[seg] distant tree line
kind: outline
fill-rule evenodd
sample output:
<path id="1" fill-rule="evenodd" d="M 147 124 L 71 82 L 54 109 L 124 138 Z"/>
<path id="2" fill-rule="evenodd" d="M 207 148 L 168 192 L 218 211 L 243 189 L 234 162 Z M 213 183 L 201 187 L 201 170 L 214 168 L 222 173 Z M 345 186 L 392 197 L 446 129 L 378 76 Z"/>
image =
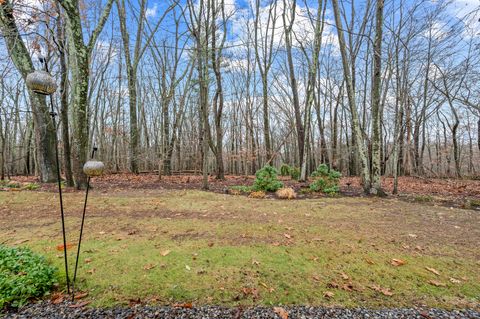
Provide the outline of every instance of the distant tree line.
<path id="1" fill-rule="evenodd" d="M 255 0 L 240 4 L 230 0 L 172 0 L 154 4 L 147 1 L 106 0 L 102 1 L 46 0 L 34 4 L 30 1 L 0 0 L 0 29 L 2 35 L 0 65 L 2 80 L 0 90 L 0 179 L 19 174 L 38 175 L 42 182 L 55 182 L 54 129 L 46 98 L 28 90 L 25 85 L 25 77 L 35 69 L 43 69 L 45 61 L 60 87 L 52 99 L 58 114 L 62 172 L 68 185 L 83 188 L 86 182 L 82 167 L 94 145 L 99 148 L 98 155 L 109 171 L 156 172 L 161 176 L 181 171 L 203 174 L 204 187 L 208 189 L 208 175 L 223 179 L 226 174 L 250 174 L 267 164 L 279 167 L 284 163 L 298 167 L 302 181 L 322 162 L 346 175 L 361 175 L 366 193 L 382 194 L 381 177 L 387 175 L 396 177 L 406 175 L 437 177 L 479 177 L 480 150 L 480 35 L 479 8 L 457 9 L 452 1 L 363 0 L 359 1 L 323 0 Z"/>

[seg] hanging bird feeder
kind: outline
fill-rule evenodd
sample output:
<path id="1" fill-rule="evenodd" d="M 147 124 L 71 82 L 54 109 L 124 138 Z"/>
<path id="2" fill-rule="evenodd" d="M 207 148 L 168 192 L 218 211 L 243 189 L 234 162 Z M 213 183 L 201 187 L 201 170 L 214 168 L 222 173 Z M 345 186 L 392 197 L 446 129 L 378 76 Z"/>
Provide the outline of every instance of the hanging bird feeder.
<path id="1" fill-rule="evenodd" d="M 56 91 L 57 87 L 55 80 L 49 73 L 45 71 L 37 70 L 27 75 L 26 82 L 27 87 L 36 93 L 44 95 L 51 95 Z"/>
<path id="2" fill-rule="evenodd" d="M 83 168 L 83 172 L 89 177 L 101 176 L 104 170 L 104 166 L 103 162 L 95 160 L 89 160 L 84 164 Z"/>

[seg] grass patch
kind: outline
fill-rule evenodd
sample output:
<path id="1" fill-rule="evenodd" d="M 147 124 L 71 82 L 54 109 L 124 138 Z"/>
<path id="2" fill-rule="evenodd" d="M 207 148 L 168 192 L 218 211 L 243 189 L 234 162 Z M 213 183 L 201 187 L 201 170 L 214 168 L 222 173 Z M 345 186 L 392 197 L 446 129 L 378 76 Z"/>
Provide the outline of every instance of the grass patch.
<path id="1" fill-rule="evenodd" d="M 155 304 L 171 304 L 177 302 L 192 302 L 196 304 L 249 305 L 307 304 L 312 305 L 358 307 L 408 307 L 420 305 L 449 308 L 479 306 L 480 278 L 478 266 L 479 217 L 465 210 L 426 206 L 394 200 L 382 200 L 374 198 L 326 198 L 297 201 L 261 200 L 197 191 L 133 191 L 105 194 L 93 191 L 89 200 L 78 280 L 79 288 L 88 291 L 93 306 L 127 305 L 132 298 Z M 0 193 L 0 241 L 10 245 L 20 243 L 43 255 L 62 272 L 62 254 L 55 247 L 62 243 L 56 195 L 46 192 Z M 66 193 L 68 242 L 75 243 L 80 221 L 83 193 Z M 375 290 L 372 285 L 388 289 L 394 294 L 388 297 Z M 391 262 L 393 258 L 405 260 L 404 266 L 393 266 Z M 461 239 L 455 226 L 470 235 Z M 326 290 L 334 292 L 332 299 L 323 297 Z M 438 270 L 440 275 L 427 271 L 426 266 Z M 431 281 L 440 282 L 446 286 L 432 286 Z M 69 252 L 71 262 L 74 256 L 72 248 Z M 439 221 L 448 226 L 437 228 Z"/>

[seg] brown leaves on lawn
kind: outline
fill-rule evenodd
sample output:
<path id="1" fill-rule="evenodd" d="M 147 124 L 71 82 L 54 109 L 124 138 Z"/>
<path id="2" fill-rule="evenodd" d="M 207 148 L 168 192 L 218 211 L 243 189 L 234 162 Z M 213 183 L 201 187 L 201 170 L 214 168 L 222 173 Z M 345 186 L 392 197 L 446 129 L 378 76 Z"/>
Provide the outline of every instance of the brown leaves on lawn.
<path id="1" fill-rule="evenodd" d="M 152 269 L 156 267 L 156 265 L 152 264 L 147 264 L 143 266 L 143 269 L 147 271 Z"/>
<path id="2" fill-rule="evenodd" d="M 89 293 L 88 292 L 84 292 L 84 293 L 75 294 L 74 300 L 75 299 L 77 300 L 82 299 L 88 296 Z"/>
<path id="3" fill-rule="evenodd" d="M 446 284 L 445 283 L 434 280 L 430 280 L 428 283 L 434 286 L 439 287 L 446 287 Z"/>
<path id="4" fill-rule="evenodd" d="M 284 235 L 285 238 L 289 239 L 293 238 L 292 237 L 290 234 L 286 233 Z"/>
<path id="5" fill-rule="evenodd" d="M 242 292 L 244 295 L 245 296 L 249 296 L 249 295 L 253 296 L 253 299 L 258 299 L 259 297 L 259 293 L 257 288 L 244 287 L 243 289 L 242 287 Z"/>
<path id="6" fill-rule="evenodd" d="M 178 303 L 173 305 L 174 308 L 186 308 L 188 309 L 193 308 L 193 304 L 190 302 L 186 303 Z"/>
<path id="7" fill-rule="evenodd" d="M 52 304 L 58 304 L 62 303 L 65 299 L 64 299 L 65 297 L 63 293 L 55 293 L 54 295 L 53 293 L 51 300 Z"/>
<path id="8" fill-rule="evenodd" d="M 391 265 L 398 267 L 399 266 L 401 266 L 407 263 L 404 260 L 398 259 L 393 258 L 391 261 Z"/>
<path id="9" fill-rule="evenodd" d="M 163 256 L 164 257 L 170 254 L 171 252 L 171 250 L 165 250 L 160 253 L 162 257 Z"/>
<path id="10" fill-rule="evenodd" d="M 366 258 L 365 261 L 370 265 L 374 265 L 375 263 L 375 262 L 368 258 Z"/>
<path id="11" fill-rule="evenodd" d="M 323 296 L 328 299 L 332 298 L 334 297 L 334 293 L 330 291 L 325 291 Z"/>
<path id="12" fill-rule="evenodd" d="M 425 269 L 435 274 L 436 275 L 440 275 L 439 271 L 434 268 L 429 267 L 425 267 Z"/>
<path id="13" fill-rule="evenodd" d="M 391 292 L 391 290 L 387 288 L 384 288 L 376 284 L 374 284 L 368 287 L 372 289 L 373 290 L 379 292 L 386 296 L 393 296 L 393 292 Z"/>
<path id="14" fill-rule="evenodd" d="M 281 319 L 288 319 L 288 313 L 284 308 L 280 307 L 274 307 L 273 310 Z"/>
<path id="15" fill-rule="evenodd" d="M 56 246 L 57 251 L 63 251 L 65 246 L 62 244 Z M 67 243 L 66 246 L 66 250 L 68 250 L 73 247 L 75 246 L 75 245 L 71 243 Z"/>

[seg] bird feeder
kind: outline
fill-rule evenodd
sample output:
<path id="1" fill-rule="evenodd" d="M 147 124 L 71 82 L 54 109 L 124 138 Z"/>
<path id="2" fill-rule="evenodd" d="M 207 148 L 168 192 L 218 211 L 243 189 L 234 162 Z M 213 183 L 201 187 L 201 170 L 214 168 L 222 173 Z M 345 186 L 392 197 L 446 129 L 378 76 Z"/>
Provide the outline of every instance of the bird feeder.
<path id="1" fill-rule="evenodd" d="M 27 75 L 26 80 L 26 84 L 29 89 L 36 93 L 44 95 L 51 95 L 56 91 L 57 87 L 55 80 L 49 73 L 45 71 L 37 70 Z"/>
<path id="2" fill-rule="evenodd" d="M 103 162 L 94 160 L 89 160 L 84 164 L 83 168 L 83 172 L 89 177 L 101 176 L 104 170 L 104 166 Z"/>

